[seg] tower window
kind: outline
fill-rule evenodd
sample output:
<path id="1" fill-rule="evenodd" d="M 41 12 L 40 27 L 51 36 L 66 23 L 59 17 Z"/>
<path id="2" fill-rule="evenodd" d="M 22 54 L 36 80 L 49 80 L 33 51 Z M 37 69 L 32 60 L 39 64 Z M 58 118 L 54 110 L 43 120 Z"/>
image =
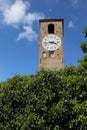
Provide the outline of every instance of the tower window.
<path id="1" fill-rule="evenodd" d="M 48 27 L 48 33 L 54 33 L 54 24 L 49 24 Z"/>
<path id="2" fill-rule="evenodd" d="M 53 51 L 49 51 L 49 57 L 55 57 L 55 52 Z"/>
<path id="3" fill-rule="evenodd" d="M 43 56 L 45 59 L 46 55 L 46 52 L 43 52 L 42 54 L 42 58 Z"/>

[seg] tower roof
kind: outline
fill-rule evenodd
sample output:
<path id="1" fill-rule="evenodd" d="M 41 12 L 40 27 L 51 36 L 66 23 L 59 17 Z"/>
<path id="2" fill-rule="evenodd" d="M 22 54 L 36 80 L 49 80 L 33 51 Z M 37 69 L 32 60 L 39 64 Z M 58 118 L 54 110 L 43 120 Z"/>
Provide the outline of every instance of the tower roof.
<path id="1" fill-rule="evenodd" d="M 62 18 L 58 19 L 54 19 L 50 18 L 51 19 L 40 19 L 39 22 L 47 22 L 60 21 L 64 21 L 64 19 Z"/>

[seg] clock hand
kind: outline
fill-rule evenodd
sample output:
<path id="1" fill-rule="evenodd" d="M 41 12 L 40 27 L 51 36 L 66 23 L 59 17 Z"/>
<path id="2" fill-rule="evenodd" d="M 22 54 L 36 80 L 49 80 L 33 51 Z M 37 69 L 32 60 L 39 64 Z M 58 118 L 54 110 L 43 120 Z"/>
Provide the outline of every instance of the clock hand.
<path id="1" fill-rule="evenodd" d="M 56 44 L 56 43 L 52 41 L 48 43 L 55 44 Z"/>
<path id="2" fill-rule="evenodd" d="M 55 41 L 54 44 L 56 44 Z"/>
<path id="3" fill-rule="evenodd" d="M 49 41 L 50 43 L 54 43 L 54 41 Z"/>
<path id="4" fill-rule="evenodd" d="M 44 42 L 45 46 L 51 45 L 50 44 L 50 42 Z"/>

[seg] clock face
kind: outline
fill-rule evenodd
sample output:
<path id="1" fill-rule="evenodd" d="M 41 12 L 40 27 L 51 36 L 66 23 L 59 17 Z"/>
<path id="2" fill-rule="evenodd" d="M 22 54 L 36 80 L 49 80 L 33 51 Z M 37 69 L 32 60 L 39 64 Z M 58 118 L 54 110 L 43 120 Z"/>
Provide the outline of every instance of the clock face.
<path id="1" fill-rule="evenodd" d="M 48 34 L 50 35 L 45 36 L 42 41 L 42 44 L 43 48 L 47 49 L 45 50 L 53 51 L 58 49 L 61 45 L 61 41 L 60 37 L 57 36 L 53 34 Z"/>

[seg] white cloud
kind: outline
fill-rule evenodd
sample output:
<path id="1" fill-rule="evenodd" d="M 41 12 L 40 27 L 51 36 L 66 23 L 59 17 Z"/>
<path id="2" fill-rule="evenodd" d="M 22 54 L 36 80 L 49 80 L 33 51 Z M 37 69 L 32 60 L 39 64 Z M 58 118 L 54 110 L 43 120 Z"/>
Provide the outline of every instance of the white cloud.
<path id="1" fill-rule="evenodd" d="M 39 13 L 36 12 L 32 13 L 28 13 L 26 16 L 24 21 L 26 21 L 24 22 L 28 24 L 31 25 L 36 21 L 37 21 L 42 18 L 44 18 L 44 14 L 43 13 Z"/>
<path id="2" fill-rule="evenodd" d="M 68 24 L 69 29 L 70 28 L 74 28 L 74 24 L 72 20 L 70 20 Z"/>
<path id="3" fill-rule="evenodd" d="M 32 12 L 34 13 L 28 12 L 27 14 L 27 9 L 29 9 L 30 3 L 28 2 L 24 2 L 21 0 L 16 0 L 12 5 L 8 5 L 7 4 L 5 4 L 6 3 L 7 1 L 8 0 L 4 0 L 4 2 L 1 2 L 3 6 L 2 8 L 4 8 L 2 10 L 3 12 L 4 22 L 9 25 L 13 25 L 21 23 L 26 24 L 32 25 L 34 22 L 39 20 L 39 19 L 44 17 L 43 13 L 42 13 Z M 5 5 L 3 4 L 7 5 L 7 6 L 5 6 L 4 6 Z"/>
<path id="4" fill-rule="evenodd" d="M 40 20 L 38 19 L 44 18 L 44 15 L 41 13 L 29 13 L 25 16 L 24 21 L 24 25 L 26 26 L 23 27 L 24 31 L 19 34 L 17 40 L 19 40 L 25 38 L 29 41 L 31 41 L 36 40 L 38 36 L 34 30 L 33 31 L 33 26 L 32 26 L 34 22 Z"/>
<path id="5" fill-rule="evenodd" d="M 23 29 L 24 27 L 24 32 L 21 32 L 18 37 L 17 40 L 19 40 L 23 38 L 26 38 L 30 41 L 36 40 L 38 36 L 34 30 L 29 26 L 24 26 Z"/>
<path id="6" fill-rule="evenodd" d="M 44 14 L 42 13 L 32 12 L 28 12 L 30 5 L 29 1 L 27 0 L 25 2 L 22 0 L 0 0 L 0 11 L 2 14 L 3 18 L 3 22 L 7 25 L 15 27 L 19 27 L 20 29 L 20 23 L 23 27 L 23 29 L 24 31 L 19 33 L 17 40 L 19 40 L 23 38 L 25 38 L 30 41 L 35 40 L 37 38 L 37 34 L 36 33 L 33 29 L 33 23 L 37 21 L 42 18 L 44 18 Z"/>
<path id="7" fill-rule="evenodd" d="M 4 22 L 7 24 L 16 24 L 22 22 L 25 16 L 27 7 L 26 3 L 24 3 L 20 0 L 17 0 L 10 8 L 6 9 L 3 13 L 4 18 Z"/>

